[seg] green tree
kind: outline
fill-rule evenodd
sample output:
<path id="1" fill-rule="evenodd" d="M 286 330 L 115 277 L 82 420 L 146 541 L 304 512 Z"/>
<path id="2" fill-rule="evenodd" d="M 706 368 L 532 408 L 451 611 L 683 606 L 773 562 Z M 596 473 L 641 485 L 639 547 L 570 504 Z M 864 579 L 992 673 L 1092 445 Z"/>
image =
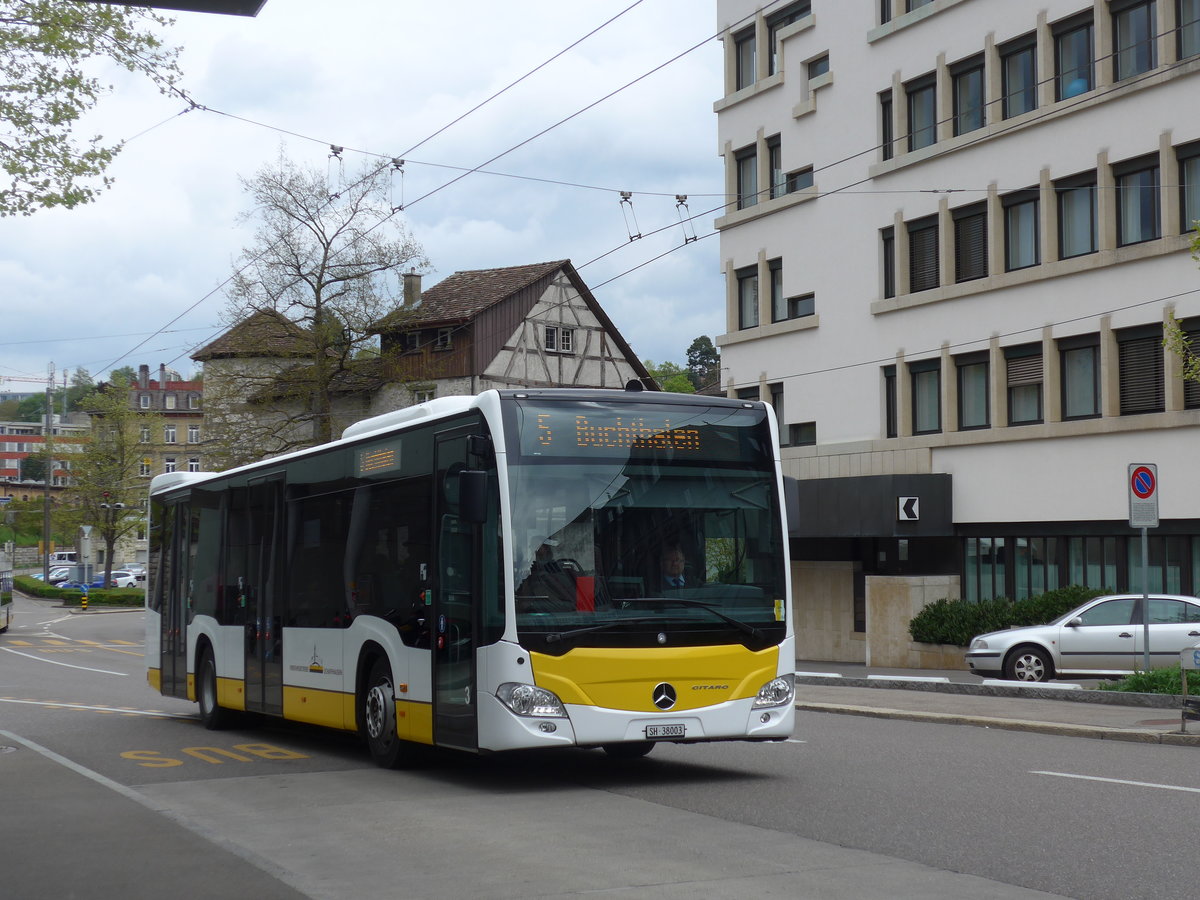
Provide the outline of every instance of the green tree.
<path id="1" fill-rule="evenodd" d="M 1182 365 L 1182 376 L 1186 381 L 1200 382 L 1200 349 L 1183 329 L 1180 323 L 1172 314 L 1164 325 L 1164 346 L 1180 357 Z M 1191 241 L 1192 258 L 1200 262 L 1200 231 Z"/>
<path id="2" fill-rule="evenodd" d="M 68 208 L 91 201 L 112 183 L 104 174 L 121 144 L 105 145 L 102 136 L 80 137 L 74 133 L 81 120 L 111 88 L 94 75 L 97 62 L 107 62 L 144 76 L 167 93 L 181 76 L 177 63 L 178 49 L 167 47 L 154 31 L 172 21 L 148 10 L 117 5 L 51 0 L 0 0 L 0 141 L 0 163 L 9 183 L 0 186 L 0 216 L 29 215 L 38 209 L 60 206 Z"/>
<path id="3" fill-rule="evenodd" d="M 266 313 L 282 323 L 291 351 L 231 371 L 210 369 L 205 386 L 208 437 L 216 457 L 226 465 L 327 441 L 334 437 L 332 400 L 338 385 L 354 384 L 373 359 L 376 338 L 367 332 L 370 326 L 401 306 L 403 271 L 428 266 L 423 251 L 394 215 L 390 198 L 390 169 L 367 165 L 332 193 L 325 171 L 298 165 L 282 157 L 242 182 L 253 208 L 241 218 L 257 224 L 254 241 L 238 258 L 223 319 L 232 327 Z"/>
<path id="4" fill-rule="evenodd" d="M 688 376 L 695 390 L 700 391 L 715 383 L 719 385 L 721 364 L 719 351 L 708 336 L 702 335 L 693 340 L 687 351 L 687 370 Z"/>
<path id="5" fill-rule="evenodd" d="M 662 391 L 680 393 L 695 393 L 695 388 L 689 378 L 687 371 L 674 362 L 665 362 L 657 365 L 648 359 L 642 362 L 647 370 L 659 385 Z"/>
<path id="6" fill-rule="evenodd" d="M 81 524 L 93 526 L 93 541 L 99 541 L 105 548 L 105 584 L 111 577 L 114 547 L 120 539 L 136 530 L 143 519 L 142 502 L 145 496 L 146 482 L 139 472 L 145 446 L 141 441 L 142 427 L 149 427 L 154 434 L 161 428 L 160 417 L 131 408 L 128 398 L 129 382 L 122 377 L 88 394 L 82 405 L 92 416 L 92 436 L 83 446 L 82 452 L 71 459 L 72 486 L 64 499 L 77 512 Z"/>

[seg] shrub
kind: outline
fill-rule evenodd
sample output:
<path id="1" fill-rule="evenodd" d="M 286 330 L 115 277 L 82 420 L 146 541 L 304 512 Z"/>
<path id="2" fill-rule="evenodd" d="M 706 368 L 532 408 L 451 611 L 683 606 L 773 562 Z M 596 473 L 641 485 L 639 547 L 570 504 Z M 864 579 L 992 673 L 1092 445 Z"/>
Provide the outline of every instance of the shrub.
<path id="1" fill-rule="evenodd" d="M 1092 598 L 1104 594 L 1101 590 L 1073 585 L 1054 590 L 1016 602 L 1003 598 L 976 602 L 943 599 L 927 605 L 910 621 L 909 631 L 913 641 L 968 646 L 972 638 L 980 634 L 1020 626 L 1045 624 Z"/>
<path id="2" fill-rule="evenodd" d="M 1157 668 L 1147 672 L 1136 672 L 1124 677 L 1118 681 L 1099 685 L 1099 689 L 1115 691 L 1162 694 L 1180 694 L 1182 686 L 1181 665 L 1176 665 L 1171 667 Z M 1189 696 L 1195 695 L 1200 696 L 1200 671 L 1188 670 L 1188 690 Z"/>
<path id="3" fill-rule="evenodd" d="M 41 580 L 26 576 L 16 576 L 13 585 L 24 594 L 45 599 L 60 600 L 66 605 L 77 606 L 81 604 L 82 592 L 78 590 L 64 589 L 51 585 L 45 585 Z M 144 592 L 139 588 L 127 588 L 123 589 L 95 589 L 88 591 L 89 606 L 101 605 L 124 606 L 141 606 L 144 602 Z"/>

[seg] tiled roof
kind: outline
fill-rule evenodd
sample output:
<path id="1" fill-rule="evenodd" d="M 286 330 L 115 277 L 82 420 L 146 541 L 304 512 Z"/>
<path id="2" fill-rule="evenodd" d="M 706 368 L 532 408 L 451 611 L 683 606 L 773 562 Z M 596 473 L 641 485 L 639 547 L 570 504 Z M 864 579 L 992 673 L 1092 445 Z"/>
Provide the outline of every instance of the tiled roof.
<path id="1" fill-rule="evenodd" d="M 567 259 L 534 264 L 501 268 L 456 272 L 422 293 L 419 304 L 412 310 L 402 307 L 372 325 L 370 331 L 376 333 L 388 331 L 396 324 L 407 330 L 427 323 L 470 319 L 494 304 L 507 298 L 568 264 Z"/>
<path id="2" fill-rule="evenodd" d="M 305 330 L 281 314 L 271 310 L 260 310 L 231 328 L 209 344 L 192 354 L 191 359 L 202 361 L 218 358 L 245 357 L 286 357 L 309 356 L 312 352 L 312 342 Z"/>

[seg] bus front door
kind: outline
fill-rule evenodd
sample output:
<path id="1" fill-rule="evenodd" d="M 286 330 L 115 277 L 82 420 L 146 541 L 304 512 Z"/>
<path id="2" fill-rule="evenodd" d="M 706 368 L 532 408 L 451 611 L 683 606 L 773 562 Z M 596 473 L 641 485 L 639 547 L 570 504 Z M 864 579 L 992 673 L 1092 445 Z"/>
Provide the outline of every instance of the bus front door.
<path id="1" fill-rule="evenodd" d="M 459 517 L 458 472 L 467 467 L 467 439 L 476 429 L 460 428 L 438 435 L 436 439 L 436 471 L 437 501 L 435 507 L 436 558 L 432 628 L 434 741 L 438 745 L 474 751 L 478 746 L 475 665 L 477 639 L 476 610 L 472 601 L 478 577 L 476 527 Z"/>

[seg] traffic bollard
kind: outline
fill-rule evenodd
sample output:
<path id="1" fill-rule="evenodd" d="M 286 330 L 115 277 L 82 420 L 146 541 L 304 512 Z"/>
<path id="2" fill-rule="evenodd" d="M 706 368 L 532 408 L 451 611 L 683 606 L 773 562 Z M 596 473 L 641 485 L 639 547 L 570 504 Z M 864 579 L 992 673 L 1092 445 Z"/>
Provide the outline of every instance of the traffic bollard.
<path id="1" fill-rule="evenodd" d="M 85 590 L 81 595 L 81 610 L 86 611 L 88 607 L 88 595 Z"/>

